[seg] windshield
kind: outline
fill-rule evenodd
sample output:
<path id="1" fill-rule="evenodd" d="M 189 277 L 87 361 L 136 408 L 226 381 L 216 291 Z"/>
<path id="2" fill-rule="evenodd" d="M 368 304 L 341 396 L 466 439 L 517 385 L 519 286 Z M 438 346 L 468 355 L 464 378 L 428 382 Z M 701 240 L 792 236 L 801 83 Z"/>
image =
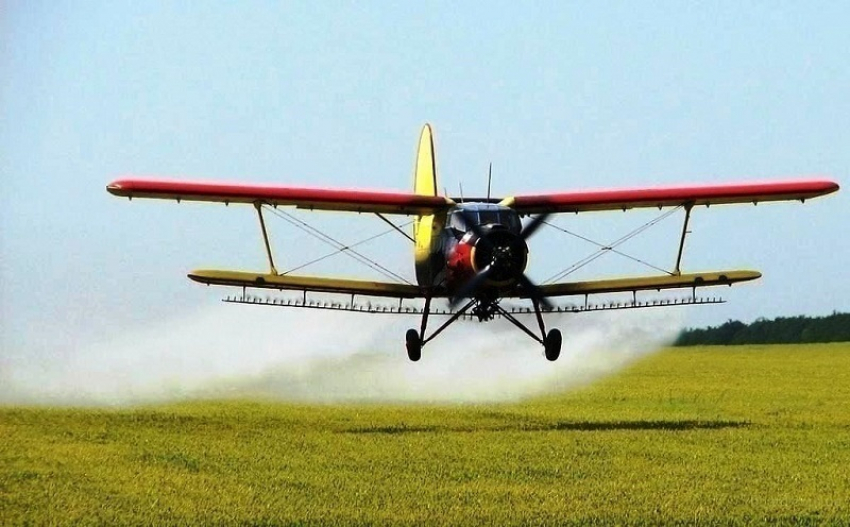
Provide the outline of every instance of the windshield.
<path id="1" fill-rule="evenodd" d="M 503 224 L 501 211 L 479 211 L 478 213 L 480 226 L 481 225 L 498 223 L 496 224 Z"/>
<path id="2" fill-rule="evenodd" d="M 466 217 L 473 221 L 478 225 L 497 224 L 503 225 L 513 232 L 519 232 L 521 225 L 518 217 L 513 210 L 507 209 L 478 209 L 470 208 L 465 210 Z M 449 222 L 449 226 L 454 230 L 458 232 L 464 232 L 468 230 L 464 215 L 459 211 L 455 211 L 450 215 Z"/>

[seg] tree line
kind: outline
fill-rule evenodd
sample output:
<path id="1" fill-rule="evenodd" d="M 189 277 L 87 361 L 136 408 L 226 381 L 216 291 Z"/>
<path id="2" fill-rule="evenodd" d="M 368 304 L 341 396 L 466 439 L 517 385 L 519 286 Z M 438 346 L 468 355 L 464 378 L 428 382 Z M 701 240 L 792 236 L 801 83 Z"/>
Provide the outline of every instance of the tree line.
<path id="1" fill-rule="evenodd" d="M 673 345 L 678 346 L 713 345 L 818 343 L 850 341 L 850 313 L 841 313 L 835 312 L 831 315 L 822 317 L 799 316 L 795 317 L 781 317 L 770 320 L 760 318 L 749 325 L 736 320 L 730 320 L 721 325 L 701 329 L 690 328 L 683 331 Z"/>

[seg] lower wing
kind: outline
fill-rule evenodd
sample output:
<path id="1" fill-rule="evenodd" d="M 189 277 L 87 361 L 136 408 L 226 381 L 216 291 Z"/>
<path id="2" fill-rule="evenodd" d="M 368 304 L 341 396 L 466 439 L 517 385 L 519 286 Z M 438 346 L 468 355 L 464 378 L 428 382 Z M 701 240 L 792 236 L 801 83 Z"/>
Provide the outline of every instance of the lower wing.
<path id="1" fill-rule="evenodd" d="M 416 285 L 399 283 L 319 277 L 222 270 L 196 270 L 188 273 L 189 278 L 202 284 L 312 292 L 345 294 L 393 298 L 447 297 L 447 292 L 440 290 L 426 290 Z M 560 283 L 539 286 L 542 296 L 548 297 L 656 290 L 721 286 L 754 280 L 762 277 L 760 272 L 746 270 L 735 270 L 671 275 L 661 275 Z M 510 297 L 527 298 L 521 289 L 514 295 L 504 295 Z"/>
<path id="2" fill-rule="evenodd" d="M 396 298 L 419 298 L 425 296 L 423 289 L 415 285 L 399 283 L 306 276 L 283 275 L 237 271 L 217 270 L 196 270 L 189 273 L 188 277 L 197 282 L 209 285 L 217 285 L 311 292 L 346 294 Z"/>
<path id="3" fill-rule="evenodd" d="M 540 293 L 545 297 L 598 294 L 607 293 L 670 289 L 690 288 L 728 285 L 757 279 L 761 277 L 761 272 L 747 270 L 735 270 L 731 271 L 719 271 L 670 275 L 647 276 L 562 283 L 545 285 L 540 286 Z M 527 296 L 520 292 L 519 297 L 523 298 Z"/>

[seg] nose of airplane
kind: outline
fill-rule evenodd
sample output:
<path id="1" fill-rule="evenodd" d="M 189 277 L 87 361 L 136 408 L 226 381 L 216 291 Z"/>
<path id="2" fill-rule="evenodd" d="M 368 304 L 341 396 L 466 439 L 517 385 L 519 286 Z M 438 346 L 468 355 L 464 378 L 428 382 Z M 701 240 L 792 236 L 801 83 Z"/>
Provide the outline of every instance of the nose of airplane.
<path id="1" fill-rule="evenodd" d="M 492 285 L 504 286 L 514 283 L 524 273 L 527 263 L 528 248 L 524 239 L 500 225 L 487 226 L 481 239 L 476 242 L 472 252 L 472 259 L 473 269 L 477 272 L 489 266 L 490 270 L 487 282 Z"/>

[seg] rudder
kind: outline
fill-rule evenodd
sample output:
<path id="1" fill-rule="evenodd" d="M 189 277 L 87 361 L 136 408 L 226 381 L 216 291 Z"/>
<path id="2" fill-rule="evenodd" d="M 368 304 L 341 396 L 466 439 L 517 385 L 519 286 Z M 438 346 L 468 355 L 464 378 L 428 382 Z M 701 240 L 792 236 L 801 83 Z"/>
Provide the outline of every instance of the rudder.
<path id="1" fill-rule="evenodd" d="M 428 214 L 416 216 L 414 223 L 415 261 L 417 281 L 419 285 L 429 287 L 434 285 L 436 275 L 438 271 L 432 257 L 438 249 L 439 235 L 445 222 L 445 214 Z M 414 171 L 414 193 L 418 195 L 436 196 L 438 193 L 436 164 L 433 134 L 430 124 L 426 124 L 422 130 L 419 141 Z"/>
<path id="2" fill-rule="evenodd" d="M 418 195 L 422 195 L 437 196 L 437 183 L 436 164 L 433 137 L 433 133 L 430 124 L 425 124 L 420 135 L 414 174 L 414 192 Z"/>

